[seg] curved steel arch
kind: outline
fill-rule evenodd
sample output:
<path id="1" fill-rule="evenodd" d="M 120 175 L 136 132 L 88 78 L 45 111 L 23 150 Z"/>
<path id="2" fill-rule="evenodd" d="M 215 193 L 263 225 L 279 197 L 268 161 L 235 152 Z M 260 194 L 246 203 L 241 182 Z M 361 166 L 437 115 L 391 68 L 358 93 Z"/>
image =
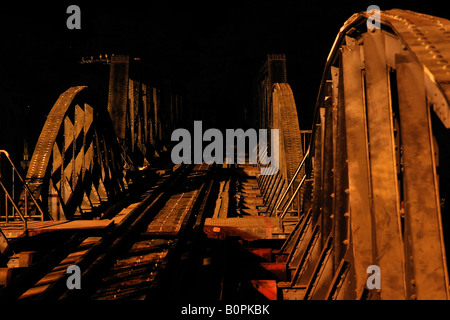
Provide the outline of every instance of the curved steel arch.
<path id="1" fill-rule="evenodd" d="M 299 183 L 304 173 L 304 168 L 299 175 L 295 176 L 295 172 L 301 161 L 303 156 L 303 151 L 299 124 L 296 105 L 291 87 L 286 83 L 275 83 L 273 87 L 272 100 L 272 127 L 279 130 L 279 167 L 280 173 L 285 183 L 286 188 L 290 181 L 293 180 L 288 195 L 280 204 L 279 208 L 283 206 L 293 194 Z M 301 203 L 298 199 L 293 202 L 293 210 L 298 210 Z"/>
<path id="2" fill-rule="evenodd" d="M 284 298 L 307 299 L 449 299 L 448 274 L 439 197 L 439 184 L 436 169 L 438 156 L 432 111 L 446 129 L 450 128 L 449 88 L 450 78 L 450 21 L 409 11 L 396 9 L 381 12 L 378 19 L 382 29 L 367 30 L 366 21 L 371 16 L 368 12 L 356 13 L 346 21 L 338 33 L 327 59 L 316 103 L 310 148 L 312 157 L 309 174 L 315 178 L 311 210 L 299 223 L 295 245 L 291 237 L 288 265 L 294 272 L 289 285 L 284 285 L 282 289 Z M 368 266 L 377 265 L 381 271 L 380 288 L 374 288 L 368 284 Z"/>
<path id="3" fill-rule="evenodd" d="M 76 87 L 73 87 L 61 94 L 48 116 L 35 148 L 35 150 L 32 156 L 26 178 L 29 179 L 43 179 L 45 175 L 52 151 L 52 149 L 61 126 L 68 110 L 71 105 L 72 101 L 79 92 L 86 88 L 86 86 L 80 86 Z"/>
<path id="4" fill-rule="evenodd" d="M 50 217 L 55 220 L 66 219 L 73 219 L 76 215 L 89 217 L 93 210 L 112 197 L 127 188 L 124 170 L 126 164 L 110 119 L 106 112 L 98 108 L 94 109 L 88 102 L 87 87 L 83 86 L 71 87 L 59 97 L 48 116 L 35 148 L 26 177 L 27 181 L 30 185 L 36 198 L 40 198 Z"/>

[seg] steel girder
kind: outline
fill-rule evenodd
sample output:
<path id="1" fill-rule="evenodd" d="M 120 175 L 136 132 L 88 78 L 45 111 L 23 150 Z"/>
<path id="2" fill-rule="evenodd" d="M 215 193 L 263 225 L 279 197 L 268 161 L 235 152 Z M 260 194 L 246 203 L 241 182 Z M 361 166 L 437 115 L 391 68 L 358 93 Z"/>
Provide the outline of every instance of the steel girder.
<path id="1" fill-rule="evenodd" d="M 110 120 L 99 107 L 95 109 L 88 103 L 87 88 L 83 86 L 70 88 L 60 96 L 50 112 L 40 135 L 32 157 L 26 178 L 36 198 L 40 198 L 53 220 L 73 219 L 75 215 L 81 215 L 92 212 L 93 209 L 125 189 L 127 185 L 124 174 L 125 161 L 121 156 L 122 152 Z"/>
<path id="2" fill-rule="evenodd" d="M 312 207 L 297 226 L 281 253 L 288 256 L 287 266 L 291 274 L 290 282 L 280 284 L 284 299 L 449 299 L 448 274 L 439 193 L 437 166 L 439 162 L 431 116 L 433 111 L 444 127 L 449 128 L 450 74 L 450 24 L 448 20 L 402 10 L 381 11 L 379 19 L 381 29 L 368 30 L 365 23 L 370 16 L 367 12 L 355 14 L 342 26 L 328 57 L 317 101 L 311 143 L 312 165 L 314 182 Z M 376 265 L 381 272 L 379 289 L 368 285 L 368 267 Z"/>

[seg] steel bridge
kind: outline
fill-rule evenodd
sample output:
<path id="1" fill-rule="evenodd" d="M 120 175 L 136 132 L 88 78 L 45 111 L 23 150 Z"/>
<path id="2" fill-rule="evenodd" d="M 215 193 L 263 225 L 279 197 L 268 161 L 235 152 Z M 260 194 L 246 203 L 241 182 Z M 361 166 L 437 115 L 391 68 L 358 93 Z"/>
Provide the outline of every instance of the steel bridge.
<path id="1" fill-rule="evenodd" d="M 450 230 L 450 154 L 450 20 L 405 10 L 395 9 L 381 12 L 376 21 L 381 28 L 368 28 L 369 12 L 354 13 L 341 27 L 327 58 L 318 94 L 311 128 L 299 128 L 301 113 L 287 79 L 286 57 L 282 54 L 269 54 L 255 82 L 255 107 L 248 113 L 253 115 L 254 128 L 279 129 L 279 166 L 269 175 L 260 175 L 263 164 L 222 164 L 173 165 L 170 160 L 171 132 L 182 124 L 187 111 L 183 106 L 183 96 L 172 88 L 142 76 L 138 63 L 128 56 L 113 56 L 82 63 L 102 63 L 110 66 L 107 106 L 95 99 L 86 85 L 73 87 L 61 94 L 48 115 L 25 175 L 16 167 L 7 151 L 0 150 L 1 171 L 0 182 L 0 299 L 152 299 L 156 297 L 206 297 L 215 299 L 334 300 L 449 299 L 448 263 Z M 83 290 L 69 290 L 66 285 L 68 265 L 78 265 L 82 271 Z M 258 147 L 259 159 L 264 159 L 265 151 Z"/>

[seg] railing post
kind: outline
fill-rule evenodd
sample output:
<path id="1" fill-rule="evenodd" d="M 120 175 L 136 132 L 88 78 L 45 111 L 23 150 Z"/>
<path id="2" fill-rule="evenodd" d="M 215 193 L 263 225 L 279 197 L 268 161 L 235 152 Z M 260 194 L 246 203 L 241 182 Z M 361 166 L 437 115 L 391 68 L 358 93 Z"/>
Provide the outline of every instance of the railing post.
<path id="1" fill-rule="evenodd" d="M 308 148 L 308 149 L 304 156 L 295 173 L 284 192 L 281 199 L 277 204 L 275 208 L 275 212 L 276 214 L 280 206 L 283 202 L 292 185 L 297 177 L 307 158 L 309 156 L 310 148 Z"/>
<path id="2" fill-rule="evenodd" d="M 30 195 L 32 200 L 35 204 L 37 209 L 40 213 L 41 218 L 43 219 L 44 215 L 42 210 L 36 200 L 28 185 L 22 178 L 19 172 L 10 158 L 8 152 L 4 150 L 0 150 L 0 157 L 3 153 L 5 155 L 12 169 L 12 181 L 11 195 L 5 186 L 0 179 L 0 185 L 3 190 L 5 194 L 5 220 L 7 224 L 9 221 L 9 209 L 8 202 L 11 202 L 12 207 L 11 208 L 12 212 L 11 217 L 14 218 L 18 214 L 23 223 L 23 227 L 26 234 L 28 229 L 27 224 L 27 220 L 30 216 L 28 213 L 28 196 Z M 22 213 L 20 209 L 15 202 L 16 195 L 15 194 L 16 190 L 15 183 L 15 177 L 16 173 L 24 187 L 23 191 L 24 197 L 24 212 Z"/>
<path id="3" fill-rule="evenodd" d="M 36 199 L 30 189 L 28 185 L 22 178 L 20 174 L 16 168 L 14 164 L 10 158 L 8 152 L 4 150 L 0 150 L 0 154 L 5 154 L 6 158 L 7 158 L 12 168 L 13 172 L 13 183 L 14 181 L 14 172 L 15 172 L 24 186 L 24 190 L 26 190 L 25 194 L 27 199 L 27 195 L 26 192 L 28 192 L 37 209 L 40 213 L 43 220 L 44 214 Z M 13 194 L 14 192 L 14 182 L 13 184 Z M 14 193 L 13 196 L 14 198 Z M 25 214 L 27 213 L 26 211 Z"/>
<path id="4" fill-rule="evenodd" d="M 306 174 L 305 174 L 302 179 L 298 186 L 297 187 L 294 193 L 290 199 L 288 203 L 285 207 L 280 217 L 282 219 L 283 219 L 288 210 L 292 203 L 294 199 L 298 193 L 306 178 Z"/>
<path id="5" fill-rule="evenodd" d="M 5 194 L 5 220 L 7 224 L 9 220 L 8 219 L 8 199 L 6 193 Z"/>
<path id="6" fill-rule="evenodd" d="M 14 176 L 16 175 L 14 175 L 15 171 L 14 173 L 14 168 L 11 168 L 12 172 L 12 199 L 14 202 L 15 196 L 15 180 Z"/>
<path id="7" fill-rule="evenodd" d="M 24 194 L 24 214 L 25 218 L 27 218 L 28 212 L 28 204 L 27 197 L 28 199 L 27 190 L 25 187 Z"/>
<path id="8" fill-rule="evenodd" d="M 15 203 L 11 197 L 3 183 L 0 180 L 0 185 L 3 189 L 5 193 L 8 198 L 8 199 L 11 203 L 13 207 L 13 214 L 16 210 L 23 222 L 25 230 L 27 230 L 27 223 L 25 218 L 23 215 L 20 211 L 20 210 Z"/>

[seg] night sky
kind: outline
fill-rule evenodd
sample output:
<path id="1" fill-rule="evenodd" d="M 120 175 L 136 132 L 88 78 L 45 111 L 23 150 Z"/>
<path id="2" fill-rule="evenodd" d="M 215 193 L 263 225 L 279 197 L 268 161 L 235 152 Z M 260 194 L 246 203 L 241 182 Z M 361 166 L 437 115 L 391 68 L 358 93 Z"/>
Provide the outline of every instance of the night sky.
<path id="1" fill-rule="evenodd" d="M 365 11 L 370 4 L 377 4 L 382 10 L 401 8 L 449 18 L 450 14 L 441 1 L 424 1 L 422 5 L 408 1 L 336 1 L 332 3 L 317 1 L 283 1 L 219 1 L 197 2 L 193 1 L 97 2 L 69 2 L 2 5 L 0 16 L 1 47 L 0 54 L 0 148 L 21 156 L 24 138 L 29 139 L 30 149 L 33 149 L 48 112 L 60 94 L 73 85 L 83 85 L 88 81 L 78 65 L 82 56 L 95 56 L 107 54 L 129 54 L 133 57 L 138 57 L 159 74 L 180 86 L 188 97 L 189 108 L 208 108 L 213 119 L 217 119 L 219 125 L 235 126 L 236 111 L 251 104 L 253 80 L 267 53 L 285 53 L 287 60 L 287 78 L 294 92 L 302 129 L 308 129 L 326 58 L 340 27 L 355 12 Z M 66 28 L 67 8 L 71 4 L 78 4 L 81 10 L 81 30 L 70 30 Z"/>

